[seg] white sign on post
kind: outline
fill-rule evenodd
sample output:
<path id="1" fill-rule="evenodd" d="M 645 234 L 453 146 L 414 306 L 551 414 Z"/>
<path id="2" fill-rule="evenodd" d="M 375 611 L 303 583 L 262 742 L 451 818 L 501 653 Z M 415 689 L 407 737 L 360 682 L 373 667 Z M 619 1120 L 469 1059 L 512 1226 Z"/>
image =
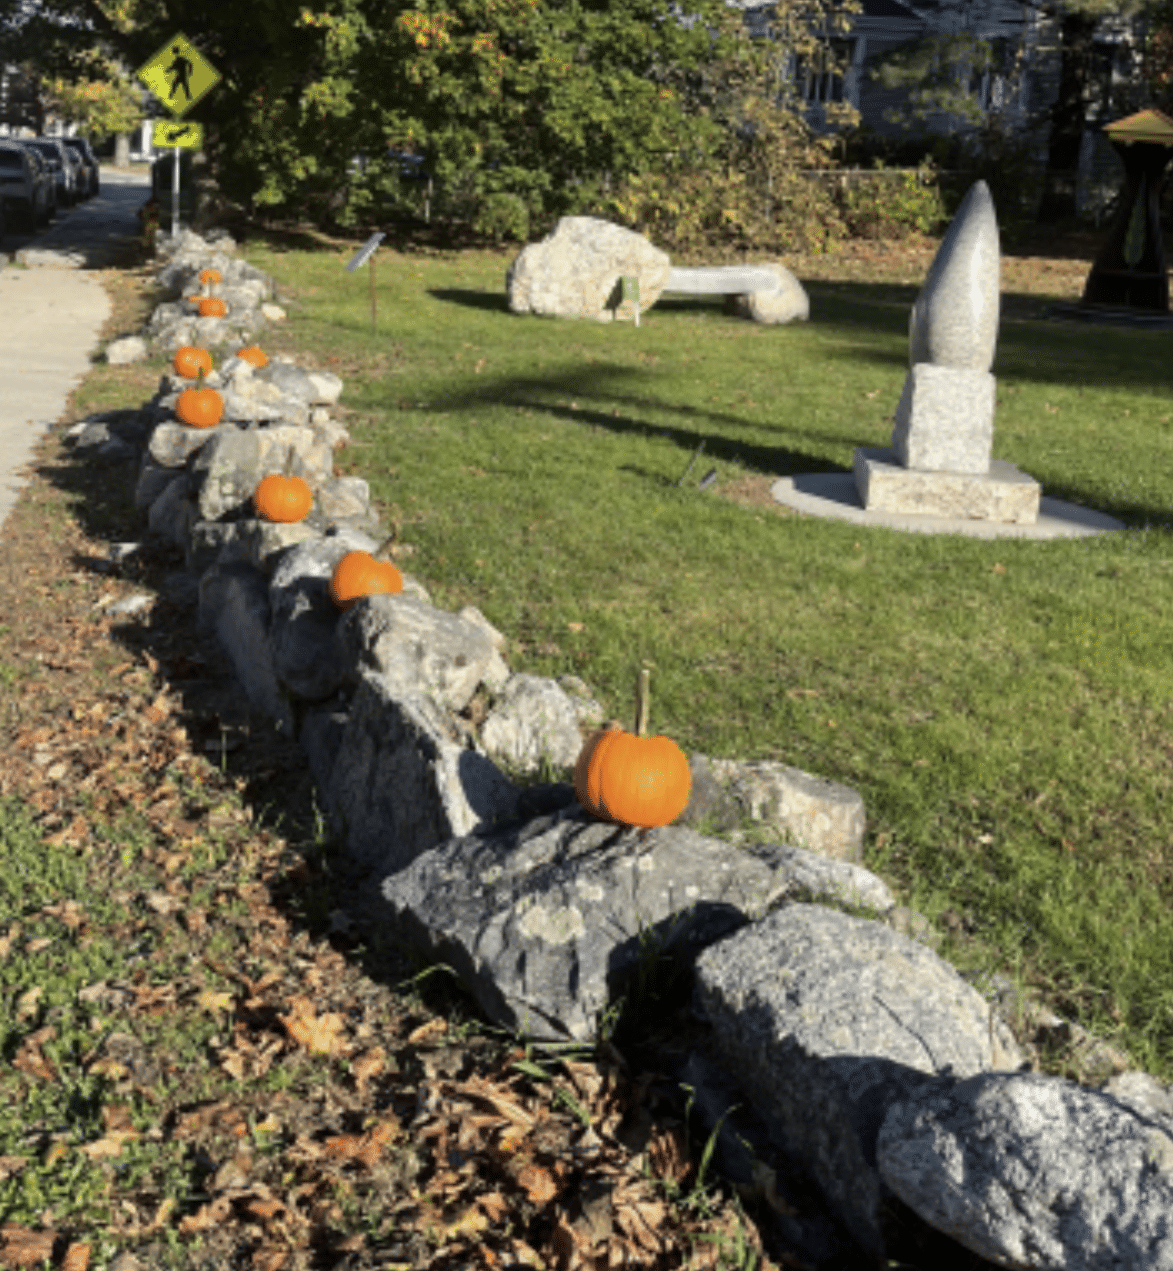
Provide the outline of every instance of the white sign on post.
<path id="1" fill-rule="evenodd" d="M 346 267 L 346 272 L 353 272 L 369 259 L 370 263 L 370 287 L 372 330 L 376 327 L 375 255 L 379 244 L 386 235 L 382 232 L 376 232 L 365 242 Z"/>

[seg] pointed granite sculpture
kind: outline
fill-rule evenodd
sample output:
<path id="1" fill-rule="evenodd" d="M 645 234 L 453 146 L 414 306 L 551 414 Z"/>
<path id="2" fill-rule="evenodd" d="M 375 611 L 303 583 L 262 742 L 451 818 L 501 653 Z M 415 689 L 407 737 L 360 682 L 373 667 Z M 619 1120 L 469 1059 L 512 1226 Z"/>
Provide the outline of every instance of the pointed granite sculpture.
<path id="1" fill-rule="evenodd" d="M 1000 306 L 1000 253 L 998 228 L 993 202 L 984 180 L 971 186 L 940 246 L 909 318 L 910 367 L 899 404 L 889 450 L 858 448 L 855 457 L 856 486 L 865 509 L 1029 523 L 1038 519 L 1039 485 L 1007 462 L 991 460 L 996 381 L 991 371 L 997 338 Z"/>

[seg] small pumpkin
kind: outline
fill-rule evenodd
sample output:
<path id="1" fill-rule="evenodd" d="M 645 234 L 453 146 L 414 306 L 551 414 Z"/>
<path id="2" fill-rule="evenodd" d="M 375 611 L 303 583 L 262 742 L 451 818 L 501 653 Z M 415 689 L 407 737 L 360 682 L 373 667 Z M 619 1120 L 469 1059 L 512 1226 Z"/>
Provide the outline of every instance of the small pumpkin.
<path id="1" fill-rule="evenodd" d="M 199 297 L 198 310 L 200 317 L 207 317 L 211 316 L 222 317 L 226 316 L 227 312 L 226 304 L 220 297 Z"/>
<path id="2" fill-rule="evenodd" d="M 400 594 L 403 589 L 403 576 L 394 563 L 376 559 L 396 540 L 394 533 L 372 553 L 353 551 L 344 556 L 334 570 L 330 583 L 330 595 L 335 605 L 343 611 L 348 610 L 363 596 L 375 594 Z"/>
<path id="3" fill-rule="evenodd" d="M 687 757 L 676 743 L 666 736 L 645 736 L 650 701 L 648 668 L 641 670 L 637 686 L 637 715 L 634 733 L 628 733 L 615 723 L 588 736 L 576 764 L 574 778 L 575 794 L 584 808 L 596 818 L 613 823 L 648 828 L 671 824 L 684 812 L 691 794 L 691 771 Z"/>
<path id="4" fill-rule="evenodd" d="M 176 405 L 176 414 L 180 421 L 192 427 L 203 428 L 215 427 L 223 419 L 224 403 L 220 392 L 203 386 L 204 375 L 201 369 L 195 387 L 186 389 L 180 393 Z"/>
<path id="5" fill-rule="evenodd" d="M 262 349 L 257 344 L 241 348 L 235 355 L 242 360 L 248 362 L 255 367 L 262 368 L 268 365 L 269 359 Z"/>
<path id="6" fill-rule="evenodd" d="M 213 268 L 205 268 L 198 276 L 201 283 L 206 285 L 217 284 L 222 281 L 219 271 Z"/>
<path id="7" fill-rule="evenodd" d="M 209 350 L 193 346 L 183 346 L 175 354 L 173 364 L 175 373 L 186 378 L 195 379 L 202 373 L 207 374 L 211 373 L 213 369 L 213 359 Z"/>
<path id="8" fill-rule="evenodd" d="M 295 452 L 291 445 L 283 472 L 266 476 L 259 484 L 254 494 L 254 506 L 259 516 L 266 521 L 281 523 L 294 523 L 302 521 L 313 507 L 313 496 L 310 485 L 300 476 L 290 474 Z"/>

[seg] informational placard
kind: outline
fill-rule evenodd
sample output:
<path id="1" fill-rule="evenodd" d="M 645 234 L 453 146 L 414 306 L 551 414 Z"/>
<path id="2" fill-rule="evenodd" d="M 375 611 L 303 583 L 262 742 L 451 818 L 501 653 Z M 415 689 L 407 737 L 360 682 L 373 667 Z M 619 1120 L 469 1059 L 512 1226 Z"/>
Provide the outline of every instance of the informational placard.
<path id="1" fill-rule="evenodd" d="M 152 145 L 156 148 L 173 148 L 199 150 L 203 144 L 203 125 L 193 121 L 184 122 L 180 121 L 155 120 L 152 124 Z"/>
<path id="2" fill-rule="evenodd" d="M 369 259 L 370 263 L 370 290 L 372 330 L 375 330 L 377 321 L 376 312 L 375 254 L 380 243 L 385 236 L 384 232 L 376 232 L 365 242 L 346 267 L 346 272 L 353 272 Z"/>
<path id="3" fill-rule="evenodd" d="M 377 232 L 366 241 L 346 267 L 346 272 L 353 272 L 369 259 L 377 249 L 380 243 L 385 236 L 384 232 Z"/>
<path id="4" fill-rule="evenodd" d="M 209 93 L 222 78 L 220 74 L 181 31 L 165 43 L 156 54 L 138 69 L 137 76 L 160 102 L 180 119 Z"/>
<path id="5" fill-rule="evenodd" d="M 623 277 L 622 282 L 622 297 L 625 302 L 630 301 L 633 305 L 635 326 L 639 327 L 640 322 L 639 305 L 639 277 Z"/>

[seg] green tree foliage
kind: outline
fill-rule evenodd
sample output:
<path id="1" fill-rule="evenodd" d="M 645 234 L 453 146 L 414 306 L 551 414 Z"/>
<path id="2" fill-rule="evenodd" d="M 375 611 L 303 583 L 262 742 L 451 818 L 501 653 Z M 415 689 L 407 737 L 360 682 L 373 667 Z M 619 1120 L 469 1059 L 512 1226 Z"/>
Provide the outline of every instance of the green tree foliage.
<path id="1" fill-rule="evenodd" d="M 84 80 L 72 84 L 59 77 L 44 82 L 45 95 L 51 108 L 65 121 L 69 121 L 82 133 L 99 142 L 116 133 L 129 131 L 142 121 L 144 114 L 138 95 L 112 71 L 111 78 L 104 80 Z"/>

